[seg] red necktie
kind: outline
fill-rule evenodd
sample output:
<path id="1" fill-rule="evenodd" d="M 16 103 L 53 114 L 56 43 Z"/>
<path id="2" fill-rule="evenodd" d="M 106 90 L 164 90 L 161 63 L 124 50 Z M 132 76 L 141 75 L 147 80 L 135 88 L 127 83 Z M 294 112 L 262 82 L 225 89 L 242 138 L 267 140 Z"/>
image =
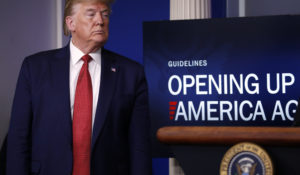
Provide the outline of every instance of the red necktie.
<path id="1" fill-rule="evenodd" d="M 75 95 L 73 117 L 73 175 L 90 175 L 90 169 L 91 147 L 92 120 L 92 103 L 93 99 L 91 78 L 88 69 L 88 62 L 92 59 L 89 55 L 85 55 L 81 58 L 84 62 L 84 63 L 80 71 L 79 77 L 78 77 Z"/>

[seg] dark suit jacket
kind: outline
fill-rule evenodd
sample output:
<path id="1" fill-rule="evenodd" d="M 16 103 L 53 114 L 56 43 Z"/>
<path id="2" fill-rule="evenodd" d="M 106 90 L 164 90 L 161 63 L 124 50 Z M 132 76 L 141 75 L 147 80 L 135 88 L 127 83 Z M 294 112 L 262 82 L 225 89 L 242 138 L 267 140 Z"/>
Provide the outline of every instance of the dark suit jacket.
<path id="1" fill-rule="evenodd" d="M 70 55 L 69 46 L 64 47 L 66 48 L 43 52 L 27 57 L 24 61 L 21 68 L 15 94 L 8 137 L 7 162 L 7 175 L 13 175 L 37 174 L 46 175 L 71 175 L 72 171 L 72 123 L 70 107 L 69 72 L 69 65 Z M 149 137 L 148 104 L 148 99 L 147 86 L 143 69 L 140 65 L 126 58 L 106 50 L 102 48 L 101 82 L 98 103 L 93 131 L 92 140 L 91 175 L 144 175 L 151 174 L 151 161 Z M 113 67 L 117 71 L 112 71 Z"/>
<path id="2" fill-rule="evenodd" d="M 0 150 L 0 175 L 5 175 L 6 173 L 6 156 L 7 142 L 7 138 L 6 136 L 3 142 L 2 146 Z"/>

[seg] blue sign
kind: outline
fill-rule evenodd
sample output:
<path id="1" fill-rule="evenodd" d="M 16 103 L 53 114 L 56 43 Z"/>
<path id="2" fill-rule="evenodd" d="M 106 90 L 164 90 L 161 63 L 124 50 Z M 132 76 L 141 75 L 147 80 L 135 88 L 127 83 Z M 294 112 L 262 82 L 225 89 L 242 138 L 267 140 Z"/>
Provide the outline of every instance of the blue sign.
<path id="1" fill-rule="evenodd" d="M 291 126 L 296 111 L 300 90 L 300 16 L 281 16 L 238 18 L 194 20 L 174 21 L 144 22 L 144 63 L 149 89 L 151 123 L 154 136 L 157 129 L 163 126 L 189 125 L 196 126 Z"/>

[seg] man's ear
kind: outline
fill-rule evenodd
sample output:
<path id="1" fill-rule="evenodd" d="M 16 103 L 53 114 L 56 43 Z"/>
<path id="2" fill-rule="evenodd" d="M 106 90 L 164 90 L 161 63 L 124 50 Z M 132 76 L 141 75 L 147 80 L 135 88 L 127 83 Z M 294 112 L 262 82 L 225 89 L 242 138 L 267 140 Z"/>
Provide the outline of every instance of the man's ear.
<path id="1" fill-rule="evenodd" d="M 75 24 L 74 17 L 70 16 L 67 16 L 65 19 L 66 24 L 70 32 L 74 32 L 75 30 Z"/>

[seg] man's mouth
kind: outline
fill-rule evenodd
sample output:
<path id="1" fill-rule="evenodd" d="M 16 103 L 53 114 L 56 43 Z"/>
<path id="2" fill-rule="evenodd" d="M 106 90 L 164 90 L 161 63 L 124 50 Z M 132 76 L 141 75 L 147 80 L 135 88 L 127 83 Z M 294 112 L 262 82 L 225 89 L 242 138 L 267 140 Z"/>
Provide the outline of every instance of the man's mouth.
<path id="1" fill-rule="evenodd" d="M 102 34 L 106 33 L 102 30 L 96 30 L 98 31 L 94 31 L 93 34 Z"/>

